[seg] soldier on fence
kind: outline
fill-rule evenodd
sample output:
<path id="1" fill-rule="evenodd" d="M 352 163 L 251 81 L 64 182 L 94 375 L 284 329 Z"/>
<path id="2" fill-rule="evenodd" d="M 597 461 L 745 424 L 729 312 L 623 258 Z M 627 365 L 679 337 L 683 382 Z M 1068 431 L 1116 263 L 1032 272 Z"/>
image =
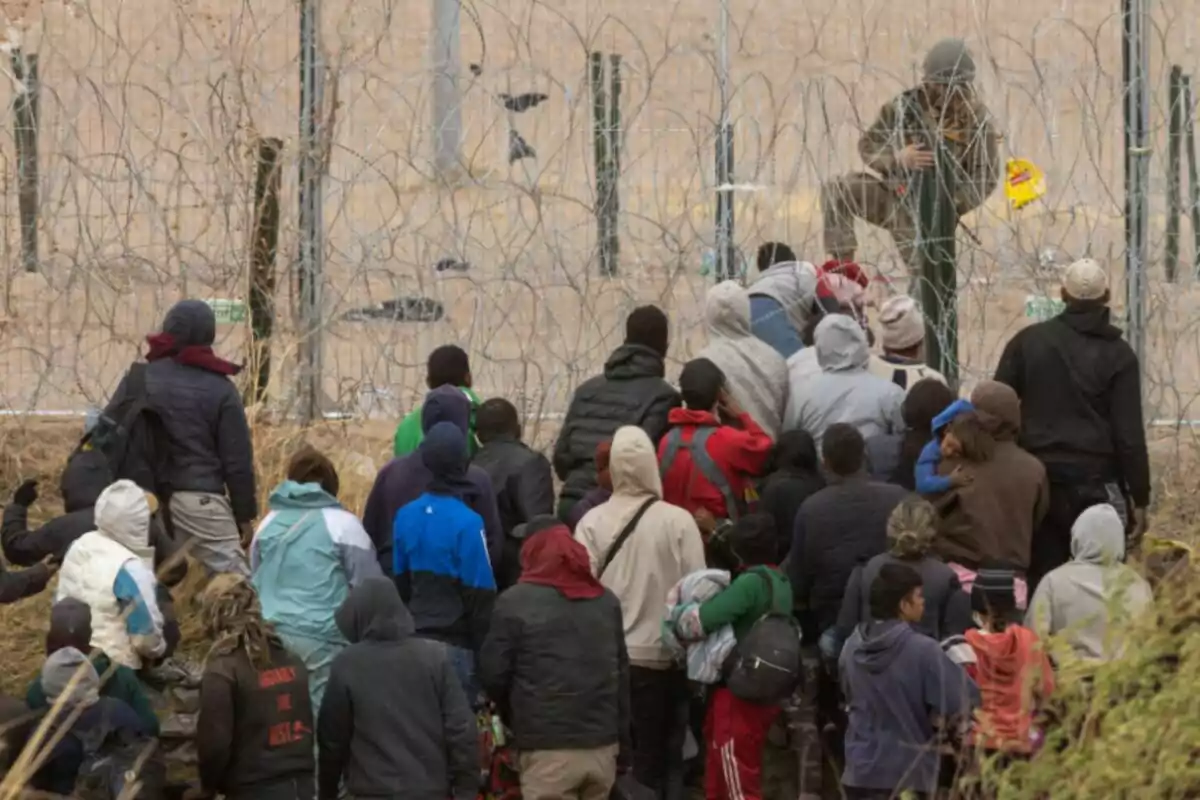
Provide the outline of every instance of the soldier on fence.
<path id="1" fill-rule="evenodd" d="M 859 142 L 859 151 L 870 172 L 854 172 L 837 177 L 821 186 L 825 248 L 835 262 L 853 262 L 857 245 L 853 222 L 857 217 L 889 231 L 913 277 L 919 268 L 916 210 L 915 173 L 934 167 L 937 142 L 944 144 L 955 167 L 954 186 L 955 209 L 959 217 L 980 206 L 999 184 L 998 136 L 990 123 L 990 114 L 974 92 L 975 63 L 962 39 L 945 39 L 937 43 L 924 58 L 922 83 L 888 102 Z"/>

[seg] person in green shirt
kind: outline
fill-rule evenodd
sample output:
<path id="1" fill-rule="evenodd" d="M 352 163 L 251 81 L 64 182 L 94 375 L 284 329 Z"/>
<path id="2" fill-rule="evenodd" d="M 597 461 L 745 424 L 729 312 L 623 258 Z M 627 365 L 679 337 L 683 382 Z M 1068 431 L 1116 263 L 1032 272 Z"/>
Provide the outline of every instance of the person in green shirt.
<path id="1" fill-rule="evenodd" d="M 91 653 L 90 659 L 102 681 L 101 695 L 121 700 L 128 704 L 156 736 L 159 731 L 159 721 L 135 671 L 125 666 L 114 664 L 102 651 L 93 651 L 90 644 L 91 634 L 91 611 L 87 604 L 74 598 L 65 598 L 52 605 L 50 627 L 46 642 L 46 652 L 48 656 L 63 648 L 72 647 L 83 653 Z M 26 692 L 26 705 L 32 710 L 49 707 L 50 704 L 39 677 L 32 681 Z"/>
<path id="2" fill-rule="evenodd" d="M 459 387 L 471 403 L 468 437 L 469 454 L 473 456 L 479 447 L 475 432 L 475 415 L 481 400 L 472 389 L 472 379 L 468 356 L 463 349 L 455 345 L 444 345 L 432 350 L 427 361 L 427 387 L 431 390 L 448 385 Z M 407 413 L 398 426 L 394 435 L 393 454 L 397 459 L 416 451 L 422 440 L 421 406 Z"/>
<path id="3" fill-rule="evenodd" d="M 793 597 L 790 581 L 774 563 L 778 552 L 774 520 L 769 514 L 755 513 L 738 519 L 727 535 L 727 549 L 735 565 L 735 576 L 728 587 L 701 605 L 699 615 L 704 632 L 709 634 L 729 624 L 739 642 L 748 634 L 758 620 L 770 611 L 791 614 Z M 737 698 L 724 686 L 718 686 L 712 695 L 705 727 L 708 750 L 706 762 L 705 793 L 707 800 L 760 800 L 762 796 L 762 762 L 769 729 L 780 712 L 779 705 L 760 705 Z"/>

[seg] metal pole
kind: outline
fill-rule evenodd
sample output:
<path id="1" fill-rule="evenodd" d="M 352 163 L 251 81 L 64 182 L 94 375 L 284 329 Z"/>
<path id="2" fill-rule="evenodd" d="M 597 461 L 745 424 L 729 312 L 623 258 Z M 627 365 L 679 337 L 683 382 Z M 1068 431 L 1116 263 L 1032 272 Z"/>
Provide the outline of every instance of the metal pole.
<path id="1" fill-rule="evenodd" d="M 1185 150 L 1188 178 L 1188 201 L 1193 237 L 1193 274 L 1200 280 L 1200 172 L 1197 165 L 1197 159 L 1194 122 L 1196 107 L 1190 75 L 1182 75 L 1181 80 L 1181 88 L 1183 109 Z"/>
<path id="2" fill-rule="evenodd" d="M 1138 358 L 1144 386 L 1145 310 L 1148 224 L 1147 207 L 1150 150 L 1148 145 L 1149 115 L 1148 75 L 1149 69 L 1149 17 L 1146 0 L 1123 0 L 1123 65 L 1125 89 L 1125 134 L 1126 250 L 1125 256 L 1128 340 Z"/>
<path id="3" fill-rule="evenodd" d="M 733 131 L 729 115 L 729 78 L 730 74 L 729 51 L 729 0 L 720 0 L 720 7 L 717 46 L 717 77 L 719 97 L 719 120 L 715 137 L 716 175 L 716 246 L 717 264 L 716 277 L 718 281 L 733 279 L 738 269 L 734 252 L 734 216 L 732 178 L 734 165 L 733 142 Z"/>
<path id="4" fill-rule="evenodd" d="M 430 40 L 433 75 L 432 112 L 432 128 L 435 151 L 434 162 L 438 175 L 444 178 L 454 177 L 461 163 L 462 121 L 459 81 L 461 70 L 460 0 L 433 0 L 434 34 Z"/>
<path id="5" fill-rule="evenodd" d="M 1171 68 L 1169 76 L 1168 95 L 1169 116 L 1167 174 L 1167 211 L 1164 267 L 1167 281 L 1176 282 L 1179 262 L 1181 217 L 1182 213 L 1182 187 L 1181 160 L 1182 142 L 1184 137 L 1182 75 L 1182 68 L 1176 65 Z"/>
<path id="6" fill-rule="evenodd" d="M 299 409 L 302 422 L 308 423 L 321 417 L 322 336 L 321 319 L 324 246 L 322 204 L 323 196 L 322 121 L 324 72 L 319 46 L 320 0 L 300 0 L 301 68 L 301 88 L 299 174 L 299 255 L 298 276 L 300 327 L 298 386 Z"/>
<path id="7" fill-rule="evenodd" d="M 18 206 L 20 222 L 21 260 L 26 272 L 33 273 L 38 271 L 38 146 L 39 100 L 38 55 L 26 54 L 16 47 L 11 54 L 13 74 L 20 85 L 14 97 L 14 139 L 17 152 Z"/>

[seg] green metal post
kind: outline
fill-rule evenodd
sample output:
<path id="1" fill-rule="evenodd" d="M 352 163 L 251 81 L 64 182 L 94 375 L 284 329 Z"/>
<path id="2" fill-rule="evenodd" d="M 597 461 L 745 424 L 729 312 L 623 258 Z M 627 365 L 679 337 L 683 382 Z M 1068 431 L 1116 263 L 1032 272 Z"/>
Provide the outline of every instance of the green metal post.
<path id="1" fill-rule="evenodd" d="M 610 260 L 606 274 L 612 276 L 618 272 L 620 245 L 618 218 L 620 208 L 619 187 L 619 179 L 621 168 L 621 152 L 623 136 L 620 103 L 622 88 L 621 65 L 621 55 L 610 53 L 611 89 L 608 100 L 608 164 L 609 168 L 607 214 L 608 253 Z"/>
<path id="2" fill-rule="evenodd" d="M 609 254 L 610 238 L 607 228 L 608 224 L 607 206 L 609 193 L 608 181 L 609 177 L 608 166 L 607 138 L 608 116 L 604 78 L 603 54 L 594 51 L 590 56 L 590 79 L 592 94 L 594 167 L 596 187 L 595 213 L 597 224 L 597 241 L 599 268 L 602 275 L 610 275 L 611 261 Z"/>
<path id="3" fill-rule="evenodd" d="M 1168 282 L 1176 282 L 1179 263 L 1180 237 L 1180 226 L 1182 210 L 1181 155 L 1184 124 L 1183 118 L 1184 114 L 1182 91 L 1182 69 L 1177 64 L 1170 69 L 1168 91 L 1169 111 L 1167 178 L 1167 210 L 1164 273 Z"/>
<path id="4" fill-rule="evenodd" d="M 956 233 L 958 221 L 954 200 L 954 168 L 952 157 L 943 143 L 938 142 L 936 148 L 936 163 L 934 168 L 925 170 L 918 179 L 918 232 L 922 270 L 921 298 L 926 321 L 925 349 L 927 362 L 942 373 L 952 387 L 957 387 L 959 378 L 957 314 Z"/>

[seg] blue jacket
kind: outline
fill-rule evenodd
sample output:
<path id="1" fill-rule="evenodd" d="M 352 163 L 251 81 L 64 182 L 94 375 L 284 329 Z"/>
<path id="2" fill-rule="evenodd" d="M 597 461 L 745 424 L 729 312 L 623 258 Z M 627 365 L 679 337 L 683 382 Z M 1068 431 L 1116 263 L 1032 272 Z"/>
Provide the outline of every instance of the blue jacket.
<path id="1" fill-rule="evenodd" d="M 967 400 L 960 398 L 933 418 L 932 428 L 934 436 L 922 449 L 915 468 L 915 490 L 921 494 L 936 494 L 947 491 L 953 486 L 947 476 L 939 476 L 938 471 L 941 461 L 941 450 L 940 445 L 941 433 L 959 414 L 974 411 L 974 406 Z"/>
<path id="2" fill-rule="evenodd" d="M 294 633 L 343 646 L 345 641 L 334 620 L 334 614 L 345 600 L 350 588 L 366 578 L 382 576 L 373 545 L 358 519 L 315 483 L 302 484 L 287 480 L 274 490 L 269 498 L 270 512 L 259 527 L 250 548 L 252 581 L 260 597 L 264 618 L 275 624 L 282 634 Z"/>
<path id="3" fill-rule="evenodd" d="M 489 558 L 483 519 L 458 498 L 426 492 L 397 511 L 394 526 L 393 549 L 394 578 L 401 597 L 411 612 L 418 634 L 441 640 L 456 646 L 478 650 L 486 634 L 496 586 Z"/>
<path id="4" fill-rule="evenodd" d="M 773 297 L 752 294 L 750 298 L 751 332 L 754 336 L 772 347 L 786 359 L 804 348 L 799 332 L 795 329 L 781 304 Z"/>
<path id="5" fill-rule="evenodd" d="M 848 724 L 845 740 L 845 768 L 841 782 L 848 787 L 879 790 L 898 794 L 905 789 L 932 794 L 936 790 L 940 757 L 935 747 L 934 716 L 951 720 L 968 716 L 980 701 L 979 690 L 962 669 L 945 655 L 938 642 L 898 620 L 866 622 L 857 626 L 840 655 L 839 672 L 848 707 Z"/>

